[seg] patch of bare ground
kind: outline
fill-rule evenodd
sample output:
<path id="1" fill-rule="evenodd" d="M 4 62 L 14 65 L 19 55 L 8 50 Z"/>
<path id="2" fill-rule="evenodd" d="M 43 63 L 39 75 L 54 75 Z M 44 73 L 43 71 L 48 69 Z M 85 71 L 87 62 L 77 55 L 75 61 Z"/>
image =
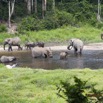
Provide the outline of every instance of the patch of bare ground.
<path id="1" fill-rule="evenodd" d="M 84 45 L 83 51 L 84 50 L 103 50 L 103 43 L 92 43 L 88 44 Z M 54 51 L 67 50 L 67 45 L 58 45 L 55 44 L 51 45 L 46 45 L 46 48 L 52 48 L 50 49 Z M 0 51 L 4 51 L 3 47 L 4 46 L 0 46 Z M 13 50 L 17 50 L 17 47 L 13 47 Z M 24 50 L 26 50 L 24 46 L 23 49 Z M 7 51 L 7 47 L 6 50 L 5 51 Z"/>

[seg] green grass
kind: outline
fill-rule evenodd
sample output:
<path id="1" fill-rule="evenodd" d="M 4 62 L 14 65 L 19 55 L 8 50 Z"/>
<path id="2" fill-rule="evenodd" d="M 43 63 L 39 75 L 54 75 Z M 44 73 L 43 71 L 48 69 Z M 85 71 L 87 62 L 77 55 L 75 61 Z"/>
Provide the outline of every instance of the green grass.
<path id="1" fill-rule="evenodd" d="M 92 70 L 87 68 L 85 69 L 71 69 L 65 70 L 61 69 L 55 70 L 45 70 L 39 69 L 21 68 L 7 69 L 4 65 L 0 65 L 0 103 L 66 103 L 64 99 L 61 98 L 56 95 L 57 91 L 57 89 L 56 85 L 59 85 L 60 81 L 63 80 L 70 80 L 72 84 L 73 80 L 73 77 L 76 76 L 79 78 L 81 78 L 83 80 L 88 80 L 89 78 L 88 84 L 92 84 L 97 83 L 96 88 L 99 90 L 103 90 L 103 79 L 102 81 L 103 75 L 103 71 L 102 69 L 96 70 Z"/>
<path id="2" fill-rule="evenodd" d="M 102 34 L 102 29 L 98 29 L 94 27 L 87 25 L 86 25 L 82 27 L 73 27 L 71 26 L 59 28 L 54 30 L 51 30 L 37 31 L 38 32 L 34 31 L 35 32 L 30 31 L 26 32 L 23 34 L 21 34 L 19 35 L 21 39 L 22 39 L 22 43 L 23 43 L 28 40 L 31 41 L 35 41 L 33 42 L 37 41 L 52 42 L 64 42 L 70 39 L 71 38 L 78 38 L 82 39 L 85 43 L 100 42 L 102 41 L 100 37 L 101 32 Z M 5 33 L 1 33 L 0 36 L 0 42 L 2 43 L 4 39 L 4 38 L 18 36 L 18 35 L 9 35 Z"/>

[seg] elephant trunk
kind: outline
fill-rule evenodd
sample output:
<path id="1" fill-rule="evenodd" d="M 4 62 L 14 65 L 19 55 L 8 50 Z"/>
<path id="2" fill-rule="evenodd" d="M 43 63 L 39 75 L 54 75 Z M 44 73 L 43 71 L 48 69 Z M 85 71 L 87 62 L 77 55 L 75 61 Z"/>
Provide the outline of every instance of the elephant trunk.
<path id="1" fill-rule="evenodd" d="M 69 50 L 71 50 L 73 46 L 70 45 L 66 48 Z"/>
<path id="2" fill-rule="evenodd" d="M 8 43 L 4 42 L 4 51 L 5 49 L 5 45 Z"/>

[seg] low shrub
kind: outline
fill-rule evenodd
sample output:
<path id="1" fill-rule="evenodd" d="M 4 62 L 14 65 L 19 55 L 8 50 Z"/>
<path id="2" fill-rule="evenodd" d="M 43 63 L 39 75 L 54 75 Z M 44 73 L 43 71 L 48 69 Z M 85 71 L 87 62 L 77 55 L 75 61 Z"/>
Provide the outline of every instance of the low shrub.
<path id="1" fill-rule="evenodd" d="M 0 26 L 0 32 L 6 32 L 7 30 L 6 26 L 3 24 L 1 25 Z"/>
<path id="2" fill-rule="evenodd" d="M 41 19 L 36 17 L 32 15 L 33 16 L 29 16 L 23 19 L 22 20 L 22 21 L 19 26 L 18 30 L 21 31 L 25 31 L 23 30 L 30 31 L 35 31 L 47 29 L 47 30 L 54 29 L 58 28 L 65 25 L 70 25 L 74 24 L 74 20 L 72 19 L 74 19 L 72 15 L 73 14 L 68 13 L 64 11 L 60 11 L 56 10 L 55 12 L 52 12 L 48 14 L 48 12 L 46 15 L 44 19 Z"/>
<path id="3" fill-rule="evenodd" d="M 101 103 L 102 100 L 103 102 L 103 91 L 99 91 L 94 88 L 94 86 L 97 84 L 87 85 L 88 79 L 87 81 L 83 81 L 77 77 L 74 77 L 74 84 L 71 84 L 71 83 L 67 81 L 65 82 L 61 81 L 61 88 L 59 85 L 57 89 L 59 90 L 58 91 L 57 95 L 63 98 L 69 103 Z"/>

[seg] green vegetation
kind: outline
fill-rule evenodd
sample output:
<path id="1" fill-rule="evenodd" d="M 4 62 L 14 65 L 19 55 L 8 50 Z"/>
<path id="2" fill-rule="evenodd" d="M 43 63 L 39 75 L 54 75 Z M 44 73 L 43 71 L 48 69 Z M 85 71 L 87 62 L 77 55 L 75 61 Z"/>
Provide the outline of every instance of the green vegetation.
<path id="1" fill-rule="evenodd" d="M 89 78 L 87 81 L 83 81 L 77 77 L 75 75 L 74 77 L 74 83 L 70 83 L 70 81 L 66 80 L 68 81 L 61 81 L 60 85 L 58 87 L 58 96 L 62 97 L 64 99 L 69 103 L 101 103 L 103 100 L 103 91 L 99 91 L 93 87 L 97 84 L 91 84 L 93 85 L 89 84 L 87 85 Z"/>
<path id="2" fill-rule="evenodd" d="M 69 70 L 71 69 L 65 70 L 60 69 L 56 70 L 45 70 L 39 69 L 21 68 L 7 69 L 4 65 L 0 65 L 0 99 L 0 103 L 65 103 L 67 102 L 63 99 L 57 96 L 57 91 L 58 93 L 57 87 L 60 83 L 60 81 L 64 81 L 66 80 L 70 82 L 70 83 L 74 83 L 74 79 L 73 77 L 75 76 L 79 78 L 84 81 L 87 81 L 88 79 L 87 85 L 97 84 L 95 86 L 95 88 L 98 90 L 103 90 L 103 84 L 102 80 L 103 76 L 103 71 L 102 69 L 96 70 L 91 70 L 87 68 L 85 69 L 77 69 Z"/>
<path id="3" fill-rule="evenodd" d="M 79 38 L 85 42 L 85 43 L 100 42 L 102 41 L 100 37 L 101 32 L 102 34 L 102 29 L 100 29 L 93 27 L 89 25 L 85 25 L 85 26 L 78 27 L 74 27 L 70 26 L 60 28 L 53 30 L 48 30 L 36 31 L 38 32 L 34 31 L 27 31 L 29 32 L 25 31 L 21 33 L 23 34 L 8 35 L 10 34 L 4 33 L 0 33 L 0 41 L 1 45 L 2 43 L 4 39 L 4 38 L 9 37 L 20 36 L 21 40 L 22 38 L 22 43 L 24 43 L 26 41 L 35 41 L 33 42 L 37 41 L 52 42 L 64 42 L 64 43 L 70 39 L 71 38 Z"/>

